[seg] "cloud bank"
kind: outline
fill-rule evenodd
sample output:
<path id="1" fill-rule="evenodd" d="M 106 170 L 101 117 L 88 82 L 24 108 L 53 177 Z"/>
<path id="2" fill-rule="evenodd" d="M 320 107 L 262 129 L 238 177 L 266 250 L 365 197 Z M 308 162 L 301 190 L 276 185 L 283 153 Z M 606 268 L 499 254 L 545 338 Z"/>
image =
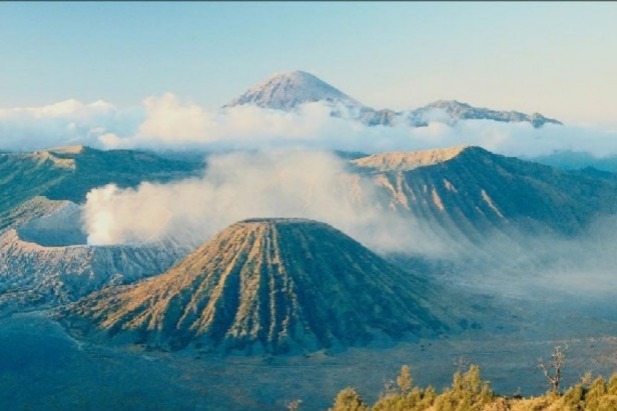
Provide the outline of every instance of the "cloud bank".
<path id="1" fill-rule="evenodd" d="M 73 100 L 42 107 L 0 109 L 0 150 L 29 150 L 61 145 L 85 144 L 104 149 L 123 148 L 214 151 L 221 150 L 299 147 L 314 149 L 357 151 L 366 152 L 413 150 L 464 145 L 477 145 L 500 154 L 528 157 L 549 154 L 555 151 L 586 151 L 598 156 L 617 154 L 617 130 L 599 127 L 546 125 L 538 130 L 527 123 L 503 123 L 485 120 L 465 120 L 452 125 L 445 124 L 436 113 L 427 127 L 411 128 L 403 125 L 392 127 L 368 127 L 346 117 L 336 118 L 330 116 L 330 109 L 319 103 L 309 103 L 292 113 L 247 106 L 234 107 L 221 110 L 208 110 L 191 101 L 182 101 L 172 93 L 146 98 L 140 108 L 121 109 L 102 101 L 86 104 Z"/>
<path id="2" fill-rule="evenodd" d="M 132 109 L 120 110 L 111 104 L 101 100 L 86 104 L 76 100 L 67 100 L 54 104 L 37 107 L 23 107 L 0 109 L 0 150 L 21 151 L 41 149 L 57 146 L 83 144 L 101 148 L 100 136 L 112 130 L 117 133 L 126 134 L 134 133 L 137 125 L 144 119 L 141 110 Z"/>

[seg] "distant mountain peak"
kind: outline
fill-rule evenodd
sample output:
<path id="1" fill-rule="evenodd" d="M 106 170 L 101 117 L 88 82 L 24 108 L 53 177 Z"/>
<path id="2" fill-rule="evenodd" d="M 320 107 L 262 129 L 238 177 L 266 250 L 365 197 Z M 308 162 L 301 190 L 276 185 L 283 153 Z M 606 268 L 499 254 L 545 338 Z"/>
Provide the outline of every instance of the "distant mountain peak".
<path id="1" fill-rule="evenodd" d="M 291 71 L 284 71 L 276 72 L 271 75 L 269 79 L 265 80 L 265 82 L 270 81 L 276 80 L 281 81 L 287 79 L 300 82 L 303 81 L 322 81 L 318 77 L 312 74 L 305 71 L 299 70 L 295 70 Z"/>
<path id="2" fill-rule="evenodd" d="M 457 100 L 452 99 L 452 100 L 441 99 L 433 102 L 427 105 L 427 106 L 436 107 L 448 107 L 446 106 L 454 107 L 458 106 L 459 107 L 471 107 L 471 105 Z"/>
<path id="3" fill-rule="evenodd" d="M 423 118 L 430 117 L 431 110 L 443 110 L 450 118 L 451 122 L 455 122 L 459 120 L 490 120 L 502 122 L 528 122 L 537 128 L 547 124 L 563 125 L 557 120 L 546 117 L 538 113 L 534 113 L 530 115 L 516 111 L 502 111 L 494 110 L 482 107 L 475 107 L 467 103 L 461 102 L 457 100 L 438 100 L 412 111 L 412 117 Z"/>
<path id="4" fill-rule="evenodd" d="M 231 107 L 249 104 L 265 108 L 284 110 L 291 110 L 305 103 L 321 101 L 342 103 L 346 105 L 363 106 L 359 102 L 315 76 L 307 72 L 299 71 L 278 72 L 250 89 L 224 107 Z"/>
<path id="5" fill-rule="evenodd" d="M 438 100 L 420 108 L 399 112 L 388 109 L 377 110 L 363 104 L 312 74 L 299 70 L 294 71 L 278 72 L 248 90 L 240 96 L 223 107 L 224 108 L 246 105 L 252 105 L 264 108 L 286 111 L 293 111 L 303 104 L 314 102 L 322 102 L 330 106 L 332 117 L 349 117 L 369 126 L 392 126 L 400 124 L 405 124 L 414 127 L 427 126 L 432 120 L 452 124 L 460 120 L 490 120 L 504 122 L 528 122 L 537 128 L 547 124 L 563 124 L 557 120 L 545 117 L 538 113 L 534 113 L 530 115 L 515 111 L 499 111 L 486 108 L 475 107 L 467 103 L 456 100 Z"/>

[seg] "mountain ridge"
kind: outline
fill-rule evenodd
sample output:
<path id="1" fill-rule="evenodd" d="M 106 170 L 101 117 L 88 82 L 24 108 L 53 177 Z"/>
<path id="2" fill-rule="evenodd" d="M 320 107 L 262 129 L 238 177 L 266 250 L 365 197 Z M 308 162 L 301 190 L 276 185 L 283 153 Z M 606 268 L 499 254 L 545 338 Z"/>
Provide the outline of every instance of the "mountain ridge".
<path id="1" fill-rule="evenodd" d="M 448 236 L 458 233 L 475 242 L 485 241 L 492 230 L 525 233 L 539 233 L 571 236 L 582 233 L 600 215 L 612 215 L 617 213 L 617 180 L 589 173 L 571 172 L 532 162 L 496 154 L 479 147 L 470 146 L 451 151 L 447 149 L 427 150 L 426 153 L 436 152 L 443 159 L 418 167 L 415 162 L 409 167 L 401 167 L 396 161 L 400 157 L 397 152 L 389 160 L 387 153 L 372 157 L 379 160 L 371 164 L 371 156 L 353 160 L 356 165 L 365 163 L 366 169 L 388 207 L 406 215 L 410 213 L 419 221 L 433 221 L 432 227 L 442 226 Z M 448 157 L 448 152 L 457 154 Z"/>
<path id="2" fill-rule="evenodd" d="M 252 87 L 236 98 L 222 107 L 227 108 L 245 105 L 253 105 L 263 108 L 287 111 L 292 111 L 307 103 L 320 102 L 331 108 L 331 115 L 335 117 L 348 116 L 368 126 L 394 126 L 403 124 L 414 127 L 426 126 L 430 121 L 443 121 L 444 115 L 448 124 L 466 120 L 489 120 L 501 122 L 527 122 L 537 129 L 547 124 L 562 125 L 560 121 L 546 117 L 538 113 L 527 114 L 516 111 L 500 111 L 474 106 L 454 100 L 438 100 L 416 109 L 397 111 L 385 108 L 378 110 L 363 104 L 331 85 L 311 74 L 303 71 L 292 71 L 276 73 Z"/>
<path id="3" fill-rule="evenodd" d="M 508 111 L 500 111 L 482 107 L 475 107 L 469 104 L 454 100 L 438 100 L 411 111 L 411 115 L 420 117 L 435 110 L 441 110 L 448 116 L 450 122 L 455 122 L 458 120 L 478 120 L 485 119 L 503 122 L 528 122 L 537 128 L 546 124 L 563 125 L 560 121 L 546 117 L 538 113 L 527 114 L 512 110 Z"/>

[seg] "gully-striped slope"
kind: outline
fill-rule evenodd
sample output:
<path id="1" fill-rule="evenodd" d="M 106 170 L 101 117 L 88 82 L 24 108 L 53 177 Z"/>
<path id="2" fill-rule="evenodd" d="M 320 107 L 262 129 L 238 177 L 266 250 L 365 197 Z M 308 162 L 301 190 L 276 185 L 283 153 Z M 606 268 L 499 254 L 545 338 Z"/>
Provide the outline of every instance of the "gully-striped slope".
<path id="1" fill-rule="evenodd" d="M 346 235 L 326 224 L 304 219 L 252 219 L 233 224 L 167 272 L 131 286 L 111 287 L 86 298 L 64 312 L 65 322 L 83 331 L 114 338 L 120 341 L 140 343 L 161 348 L 178 349 L 190 346 L 216 350 L 279 353 L 304 351 L 366 343 L 377 337 L 397 338 L 406 335 L 431 335 L 447 329 L 438 295 L 425 280 L 396 268 Z"/>
<path id="2" fill-rule="evenodd" d="M 397 210 L 415 216 L 419 221 L 430 223 L 431 228 L 442 227 L 448 235 L 458 232 L 465 238 L 481 242 L 489 232 L 496 230 L 516 230 L 525 234 L 554 233 L 569 235 L 581 234 L 599 215 L 612 215 L 617 213 L 617 180 L 608 177 L 604 178 L 588 173 L 577 171 L 568 172 L 535 163 L 494 154 L 478 147 L 456 147 L 415 152 L 380 153 L 351 161 L 357 171 L 368 176 L 382 194 L 381 199 L 384 208 Z"/>

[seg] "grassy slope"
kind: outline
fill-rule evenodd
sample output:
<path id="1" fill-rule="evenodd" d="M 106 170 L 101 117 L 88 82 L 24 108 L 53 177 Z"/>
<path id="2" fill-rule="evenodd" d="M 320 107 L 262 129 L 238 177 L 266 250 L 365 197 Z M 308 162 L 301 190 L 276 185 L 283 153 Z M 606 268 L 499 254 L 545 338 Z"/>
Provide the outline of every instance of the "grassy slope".
<path id="1" fill-rule="evenodd" d="M 204 167 L 203 163 L 164 159 L 144 152 L 124 150 L 100 151 L 85 147 L 80 152 L 55 152 L 51 151 L 30 153 L 0 153 L 0 229 L 13 223 L 14 209 L 27 201 L 39 196 L 44 196 L 53 200 L 68 200 L 78 203 L 84 202 L 87 193 L 92 189 L 110 183 L 114 183 L 121 187 L 133 187 L 144 181 L 166 182 L 175 179 L 197 175 Z"/>

